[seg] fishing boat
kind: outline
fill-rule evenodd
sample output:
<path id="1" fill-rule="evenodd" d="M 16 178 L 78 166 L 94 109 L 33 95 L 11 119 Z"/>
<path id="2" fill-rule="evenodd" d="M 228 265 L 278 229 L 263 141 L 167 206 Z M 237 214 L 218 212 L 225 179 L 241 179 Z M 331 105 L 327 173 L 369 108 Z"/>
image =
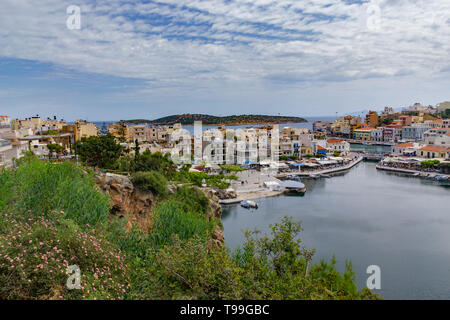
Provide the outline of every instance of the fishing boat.
<path id="1" fill-rule="evenodd" d="M 256 202 L 248 200 L 244 201 L 243 201 L 240 203 L 241 207 L 248 209 L 258 209 L 258 204 Z"/>

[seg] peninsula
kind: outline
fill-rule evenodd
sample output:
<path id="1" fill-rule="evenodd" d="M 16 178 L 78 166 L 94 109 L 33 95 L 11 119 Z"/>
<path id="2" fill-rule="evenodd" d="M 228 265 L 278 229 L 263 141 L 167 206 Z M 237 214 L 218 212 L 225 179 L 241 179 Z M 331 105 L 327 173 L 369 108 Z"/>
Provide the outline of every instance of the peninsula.
<path id="1" fill-rule="evenodd" d="M 183 114 L 179 115 L 174 115 L 161 118 L 154 120 L 149 120 L 139 119 L 122 121 L 131 124 L 136 124 L 149 123 L 157 125 L 168 125 L 176 123 L 180 123 L 183 125 L 193 125 L 195 121 L 202 121 L 203 125 L 249 125 L 265 123 L 277 124 L 286 123 L 304 123 L 308 121 L 304 118 L 289 116 L 256 115 L 238 115 L 224 116 L 224 117 L 201 114 Z"/>

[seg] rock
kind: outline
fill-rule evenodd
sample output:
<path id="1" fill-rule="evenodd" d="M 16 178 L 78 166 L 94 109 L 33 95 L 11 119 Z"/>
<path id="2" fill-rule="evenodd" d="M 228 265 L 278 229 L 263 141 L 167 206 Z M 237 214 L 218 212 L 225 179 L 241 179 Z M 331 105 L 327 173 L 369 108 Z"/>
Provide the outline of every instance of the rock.
<path id="1" fill-rule="evenodd" d="M 105 175 L 96 177 L 101 192 L 109 194 L 111 201 L 111 214 L 116 216 L 129 218 L 128 219 L 127 229 L 131 229 L 133 223 L 137 223 L 143 230 L 148 231 L 152 228 L 152 208 L 156 202 L 156 197 L 150 192 L 143 192 L 134 187 L 130 179 L 126 176 L 108 173 Z"/>
<path id="2" fill-rule="evenodd" d="M 230 199 L 234 199 L 237 198 L 237 195 L 235 191 L 231 189 L 227 190 L 221 190 L 217 191 L 217 195 L 220 200 Z"/>
<path id="3" fill-rule="evenodd" d="M 96 176 L 97 184 L 101 192 L 110 195 L 111 203 L 111 215 L 128 218 L 126 229 L 130 231 L 135 223 L 143 230 L 147 232 L 152 230 L 153 224 L 152 207 L 157 204 L 157 200 L 153 193 L 148 191 L 142 191 L 134 187 L 132 182 L 129 177 L 115 174 L 107 173 L 108 174 Z M 206 213 L 205 218 L 209 221 L 216 219 L 221 222 L 222 213 L 222 209 L 219 202 L 219 198 L 214 190 L 209 188 L 203 188 L 203 190 L 210 201 L 210 208 Z M 211 241 L 214 246 L 219 247 L 224 246 L 225 242 L 222 227 L 218 225 L 213 232 Z M 178 186 L 172 185 L 168 185 L 169 193 L 174 194 Z"/>

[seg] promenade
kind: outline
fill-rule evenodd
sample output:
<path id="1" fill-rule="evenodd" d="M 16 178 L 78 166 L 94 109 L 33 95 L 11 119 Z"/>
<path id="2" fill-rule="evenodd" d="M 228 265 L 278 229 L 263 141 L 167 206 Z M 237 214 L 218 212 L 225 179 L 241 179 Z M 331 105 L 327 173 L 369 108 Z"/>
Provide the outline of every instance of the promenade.
<path id="1" fill-rule="evenodd" d="M 348 170 L 352 168 L 359 163 L 364 160 L 364 156 L 359 156 L 358 158 L 350 162 L 349 164 L 332 168 L 305 172 L 299 171 L 293 171 L 279 174 L 275 177 L 280 178 L 285 178 L 291 176 L 302 176 L 304 177 L 314 175 L 319 175 L 326 174 L 335 173 Z"/>

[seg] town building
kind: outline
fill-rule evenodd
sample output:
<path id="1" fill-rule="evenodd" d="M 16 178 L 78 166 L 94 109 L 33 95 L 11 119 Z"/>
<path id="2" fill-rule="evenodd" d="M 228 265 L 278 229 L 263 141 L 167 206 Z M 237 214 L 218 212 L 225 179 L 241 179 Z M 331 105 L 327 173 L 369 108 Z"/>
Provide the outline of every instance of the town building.
<path id="1" fill-rule="evenodd" d="M 350 150 L 350 144 L 347 142 L 343 140 L 337 139 L 329 139 L 327 142 L 327 147 L 328 151 L 333 152 L 339 152 L 343 155 L 346 155 Z"/>
<path id="2" fill-rule="evenodd" d="M 419 149 L 418 154 L 419 157 L 423 158 L 432 159 L 437 159 L 435 158 L 442 159 L 446 159 L 448 154 L 449 149 L 448 147 L 436 146 L 428 145 Z"/>
<path id="3" fill-rule="evenodd" d="M 379 119 L 378 115 L 376 111 L 369 111 L 365 118 L 365 122 L 369 125 L 368 126 L 376 128 L 379 124 Z"/>
<path id="4" fill-rule="evenodd" d="M 391 154 L 394 156 L 416 156 L 419 145 L 418 143 L 406 142 L 408 143 L 403 143 L 395 145 L 391 147 Z"/>
<path id="5" fill-rule="evenodd" d="M 402 135 L 402 140 L 407 141 L 420 141 L 424 139 L 424 133 L 430 129 L 425 125 L 423 124 L 413 124 L 411 125 L 402 127 L 402 132 L 401 137 Z"/>
<path id="6" fill-rule="evenodd" d="M 427 145 L 443 146 L 450 147 L 450 129 L 448 128 L 434 128 L 436 129 L 431 129 L 425 132 L 424 135 L 424 143 Z"/>
<path id="7" fill-rule="evenodd" d="M 97 126 L 84 120 L 76 120 L 75 124 L 69 124 L 63 125 L 61 132 L 67 134 L 67 133 L 71 134 L 74 141 L 71 142 L 73 142 L 81 140 L 83 138 L 87 138 L 93 136 L 98 136 L 99 131 Z"/>
<path id="8" fill-rule="evenodd" d="M 360 141 L 371 141 L 372 139 L 372 131 L 376 129 L 375 128 L 369 127 L 365 127 L 363 128 L 355 129 L 353 132 L 353 139 Z"/>

